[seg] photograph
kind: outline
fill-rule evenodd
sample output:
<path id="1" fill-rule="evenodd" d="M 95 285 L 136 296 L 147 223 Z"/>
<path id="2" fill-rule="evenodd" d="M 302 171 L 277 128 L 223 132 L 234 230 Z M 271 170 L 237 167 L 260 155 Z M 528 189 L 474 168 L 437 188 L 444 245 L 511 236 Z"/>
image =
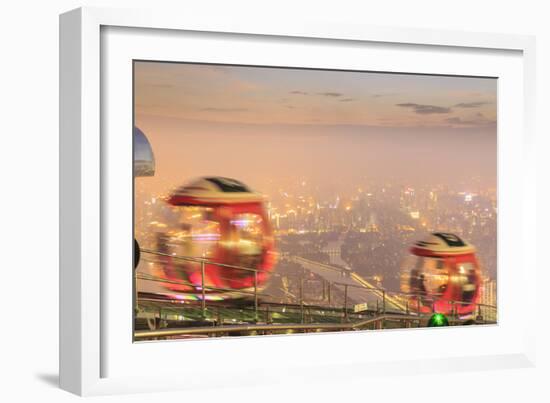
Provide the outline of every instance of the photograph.
<path id="1" fill-rule="evenodd" d="M 387 72 L 133 60 L 133 208 L 134 262 L 133 341 L 143 341 L 402 329 L 456 326 L 497 325 L 497 308 L 497 78 Z"/>

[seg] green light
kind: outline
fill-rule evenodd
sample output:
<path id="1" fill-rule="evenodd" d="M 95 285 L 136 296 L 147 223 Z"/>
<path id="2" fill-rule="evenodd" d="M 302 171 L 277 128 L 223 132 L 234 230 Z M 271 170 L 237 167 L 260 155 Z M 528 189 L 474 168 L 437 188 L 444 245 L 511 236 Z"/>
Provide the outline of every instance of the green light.
<path id="1" fill-rule="evenodd" d="M 446 316 L 440 313 L 434 313 L 436 314 L 432 315 L 428 322 L 428 327 L 434 327 L 449 326 L 449 322 Z"/>

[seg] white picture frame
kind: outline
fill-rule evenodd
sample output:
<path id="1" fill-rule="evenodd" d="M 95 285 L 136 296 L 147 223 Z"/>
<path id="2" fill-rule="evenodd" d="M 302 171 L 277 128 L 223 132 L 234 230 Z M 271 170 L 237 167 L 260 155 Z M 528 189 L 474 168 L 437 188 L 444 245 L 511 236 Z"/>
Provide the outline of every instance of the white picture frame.
<path id="1" fill-rule="evenodd" d="M 82 395 L 140 392 L 291 381 L 295 375 L 323 380 L 329 368 L 335 369 L 340 379 L 384 373 L 390 374 L 525 367 L 534 365 L 534 330 L 526 325 L 535 304 L 532 282 L 536 279 L 535 244 L 527 235 L 536 233 L 534 135 L 532 126 L 535 81 L 534 72 L 534 39 L 528 36 L 359 26 L 313 21 L 297 24 L 265 20 L 217 20 L 145 10 L 120 10 L 83 7 L 60 16 L 60 384 L 63 389 Z M 297 61 L 298 53 L 292 46 L 310 50 L 313 42 L 343 56 L 330 62 L 314 53 L 291 64 L 298 67 L 315 66 L 350 68 L 355 56 L 360 70 L 420 72 L 406 52 L 422 54 L 431 65 L 422 67 L 424 73 L 487 75 L 503 78 L 499 90 L 499 325 L 490 327 L 406 331 L 406 336 L 420 346 L 416 352 L 390 347 L 403 345 L 403 331 L 292 336 L 182 342 L 132 344 L 130 329 L 132 292 L 123 279 L 131 277 L 131 216 L 123 212 L 128 210 L 128 185 L 122 183 L 131 176 L 131 140 L 112 134 L 119 128 L 132 127 L 130 90 L 127 63 L 133 59 L 172 60 L 174 49 L 187 52 L 179 60 L 272 65 L 277 52 L 286 52 Z M 237 369 L 228 374 L 208 367 L 208 357 L 236 362 L 235 350 L 249 350 L 250 358 L 236 363 Z M 169 364 L 169 354 L 184 354 L 197 362 L 192 374 Z M 518 324 L 519 311 L 505 300 L 513 289 L 530 308 Z M 384 54 L 376 63 L 362 61 L 355 55 L 366 50 Z M 232 41 L 230 51 L 207 57 L 201 52 Z M 462 345 L 443 351 L 426 348 L 461 338 Z M 378 347 L 369 351 L 369 356 L 351 353 L 366 340 Z M 147 362 L 158 361 L 166 371 L 155 375 L 147 370 Z M 316 354 L 321 347 L 328 351 L 338 346 L 343 355 Z M 296 351 L 293 358 L 280 359 L 281 351 Z M 134 358 L 146 364 L 136 372 Z M 521 272 L 511 277 L 511 267 L 521 267 Z M 274 52 L 260 52 L 268 42 Z M 465 56 L 479 64 L 459 62 Z M 107 268 L 128 266 L 118 272 Z M 185 41 L 186 49 L 173 45 Z M 510 246 L 516 245 L 512 256 Z"/>

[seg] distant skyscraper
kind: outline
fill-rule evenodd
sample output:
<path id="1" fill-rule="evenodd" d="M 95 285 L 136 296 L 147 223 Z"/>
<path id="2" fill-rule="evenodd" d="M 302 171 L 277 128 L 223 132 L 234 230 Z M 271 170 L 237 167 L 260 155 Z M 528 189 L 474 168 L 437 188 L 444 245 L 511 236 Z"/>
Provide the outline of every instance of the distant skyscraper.
<path id="1" fill-rule="evenodd" d="M 496 306 L 497 299 L 496 280 L 491 279 L 487 278 L 483 280 L 482 291 L 482 304 Z"/>
<path id="2" fill-rule="evenodd" d="M 497 284 L 496 280 L 486 277 L 483 281 L 481 291 L 481 304 L 486 305 L 493 307 L 497 307 Z M 496 320 L 497 310 L 493 308 L 482 306 L 481 312 L 483 317 L 492 320 Z"/>

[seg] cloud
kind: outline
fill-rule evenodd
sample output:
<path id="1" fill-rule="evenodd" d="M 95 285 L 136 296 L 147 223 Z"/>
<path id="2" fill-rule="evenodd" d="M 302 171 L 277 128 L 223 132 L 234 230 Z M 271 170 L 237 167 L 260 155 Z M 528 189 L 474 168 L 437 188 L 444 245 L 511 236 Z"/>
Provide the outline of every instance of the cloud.
<path id="1" fill-rule="evenodd" d="M 461 118 L 457 117 L 453 117 L 445 119 L 445 122 L 452 124 L 462 124 L 463 122 L 463 120 Z"/>
<path id="2" fill-rule="evenodd" d="M 373 98 L 377 98 L 391 96 L 398 95 L 398 93 L 378 93 L 370 95 Z"/>
<path id="3" fill-rule="evenodd" d="M 340 99 L 340 102 L 351 102 L 356 100 L 353 98 L 343 98 L 345 99 Z"/>
<path id="4" fill-rule="evenodd" d="M 248 109 L 246 108 L 233 108 L 213 107 L 205 107 L 207 108 L 203 108 L 199 109 L 202 111 L 215 112 L 239 112 L 248 111 Z"/>
<path id="5" fill-rule="evenodd" d="M 345 94 L 338 92 L 332 92 L 329 91 L 325 92 L 320 92 L 316 94 L 322 96 L 335 98 L 344 96 Z M 289 92 L 290 94 L 295 95 L 309 95 L 309 93 L 304 91 L 298 90 L 294 90 Z M 347 99 L 348 100 L 343 102 L 348 102 L 354 99 L 350 98 L 347 98 Z"/>
<path id="6" fill-rule="evenodd" d="M 473 117 L 468 119 L 464 119 L 459 117 L 452 117 L 445 119 L 445 122 L 457 126 L 488 126 L 496 124 L 497 121 L 486 118 L 482 113 L 476 113 Z"/>
<path id="7" fill-rule="evenodd" d="M 340 97 L 344 95 L 343 93 L 333 92 L 322 92 L 317 94 L 320 95 L 330 97 Z"/>
<path id="8" fill-rule="evenodd" d="M 462 103 L 461 103 L 454 105 L 454 107 L 459 108 L 476 108 L 485 105 L 489 104 L 489 102 L 481 101 L 476 102 Z"/>
<path id="9" fill-rule="evenodd" d="M 406 108 L 410 108 L 417 114 L 446 114 L 451 112 L 451 108 L 439 106 L 431 105 L 427 105 L 412 103 L 401 103 L 395 105 L 397 106 Z"/>

